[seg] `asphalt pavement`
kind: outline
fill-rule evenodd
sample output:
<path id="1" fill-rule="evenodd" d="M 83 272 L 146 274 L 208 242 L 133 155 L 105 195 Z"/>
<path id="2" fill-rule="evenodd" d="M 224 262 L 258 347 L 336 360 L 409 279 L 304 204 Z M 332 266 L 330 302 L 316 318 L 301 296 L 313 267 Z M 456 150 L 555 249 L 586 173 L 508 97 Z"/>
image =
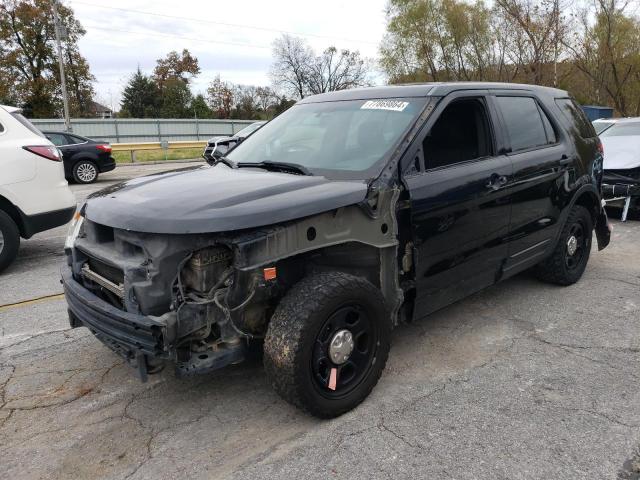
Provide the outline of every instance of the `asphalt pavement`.
<path id="1" fill-rule="evenodd" d="M 640 479 L 640 222 L 615 222 L 611 245 L 601 253 L 594 250 L 582 281 L 565 288 L 542 284 L 526 273 L 488 289 L 414 324 L 401 326 L 394 332 L 392 349 L 385 373 L 369 398 L 358 409 L 328 422 L 304 415 L 278 398 L 268 385 L 259 361 L 231 367 L 211 375 L 177 380 L 168 368 L 141 384 L 127 365 L 83 328 L 70 331 L 59 276 L 66 226 L 42 233 L 22 243 L 18 260 L 0 278 L 0 479 L 112 478 L 319 479 Z M 71 186 L 79 200 L 96 190 L 123 179 L 187 165 L 163 164 L 118 168 L 90 186 Z"/>

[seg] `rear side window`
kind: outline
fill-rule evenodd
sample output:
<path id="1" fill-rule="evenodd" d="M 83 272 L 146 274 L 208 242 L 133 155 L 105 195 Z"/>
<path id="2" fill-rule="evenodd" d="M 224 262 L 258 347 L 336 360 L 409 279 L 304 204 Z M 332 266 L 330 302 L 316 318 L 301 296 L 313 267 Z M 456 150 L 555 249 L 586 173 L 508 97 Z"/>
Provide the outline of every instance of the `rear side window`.
<path id="1" fill-rule="evenodd" d="M 69 135 L 69 134 L 65 136 L 67 136 L 70 145 L 71 144 L 80 144 L 86 142 L 86 139 L 73 135 Z"/>
<path id="2" fill-rule="evenodd" d="M 62 134 L 54 133 L 50 133 L 46 134 L 47 138 L 55 145 L 58 146 L 66 145 L 68 142 L 66 136 Z"/>
<path id="3" fill-rule="evenodd" d="M 576 128 L 582 138 L 591 138 L 596 136 L 596 133 L 592 125 L 587 118 L 582 109 L 573 99 L 567 98 L 555 99 L 555 102 L 569 122 Z"/>
<path id="4" fill-rule="evenodd" d="M 5 129 L 4 128 L 2 124 L 0 122 L 0 133 L 4 132 Z"/>
<path id="5" fill-rule="evenodd" d="M 636 122 L 632 123 L 619 123 L 615 124 L 610 128 L 604 131 L 601 135 L 602 137 L 617 136 L 640 136 L 640 122 Z"/>
<path id="6" fill-rule="evenodd" d="M 505 96 L 503 97 L 496 97 L 498 105 L 502 113 L 510 140 L 512 152 L 538 147 L 550 143 L 555 143 L 555 133 L 553 136 L 552 141 L 548 141 L 542 114 L 535 100 L 530 97 Z M 549 129 L 553 134 L 553 129 L 548 119 L 545 118 Z"/>

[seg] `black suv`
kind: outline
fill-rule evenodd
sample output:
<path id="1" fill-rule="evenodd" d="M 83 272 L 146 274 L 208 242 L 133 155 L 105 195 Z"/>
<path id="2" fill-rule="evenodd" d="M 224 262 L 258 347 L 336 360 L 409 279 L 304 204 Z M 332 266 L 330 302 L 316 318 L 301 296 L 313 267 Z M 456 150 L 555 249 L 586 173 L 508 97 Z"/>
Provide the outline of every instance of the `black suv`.
<path id="1" fill-rule="evenodd" d="M 610 228 L 601 204 L 602 155 L 599 140 L 581 110 L 565 91 L 526 85 L 479 83 L 446 83 L 368 88 L 323 94 L 304 99 L 249 137 L 214 165 L 191 168 L 131 180 L 96 193 L 82 206 L 67 243 L 68 267 L 62 275 L 72 327 L 85 326 L 137 369 L 142 379 L 170 362 L 179 376 L 203 373 L 243 360 L 257 348 L 263 348 L 266 374 L 281 397 L 319 417 L 337 416 L 360 404 L 378 381 L 389 353 L 391 329 L 399 322 L 417 320 L 442 307 L 531 267 L 541 279 L 561 285 L 573 284 L 582 276 L 589 258 L 594 227 L 600 250 L 609 243 Z"/>
<path id="2" fill-rule="evenodd" d="M 57 146 L 62 153 L 65 173 L 65 177 L 69 180 L 73 180 L 77 183 L 86 184 L 95 182 L 99 174 L 113 170 L 116 166 L 116 162 L 112 156 L 112 148 L 108 141 L 95 140 L 75 134 L 64 132 L 44 131 L 43 134 L 53 143 Z"/>

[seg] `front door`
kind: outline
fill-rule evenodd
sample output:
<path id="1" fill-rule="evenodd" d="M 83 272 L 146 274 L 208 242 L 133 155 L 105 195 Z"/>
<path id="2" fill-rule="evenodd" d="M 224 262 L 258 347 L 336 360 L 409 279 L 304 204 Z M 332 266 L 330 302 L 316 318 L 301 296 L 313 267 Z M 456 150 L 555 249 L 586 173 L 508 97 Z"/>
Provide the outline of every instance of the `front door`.
<path id="1" fill-rule="evenodd" d="M 496 154 L 495 118 L 484 94 L 465 93 L 445 98 L 427 121 L 419 149 L 411 154 L 420 156 L 419 162 L 411 162 L 411 169 L 403 175 L 410 194 L 414 249 L 415 254 L 416 300 L 414 317 L 418 318 L 494 283 L 507 253 L 506 239 L 509 228 L 511 206 L 508 190 L 512 175 L 512 166 L 508 156 Z"/>

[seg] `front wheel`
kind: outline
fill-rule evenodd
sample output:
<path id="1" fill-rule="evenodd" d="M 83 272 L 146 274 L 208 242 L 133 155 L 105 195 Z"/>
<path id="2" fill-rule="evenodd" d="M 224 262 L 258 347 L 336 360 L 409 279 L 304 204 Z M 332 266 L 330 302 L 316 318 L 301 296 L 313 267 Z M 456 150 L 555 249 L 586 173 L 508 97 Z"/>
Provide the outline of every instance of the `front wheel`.
<path id="1" fill-rule="evenodd" d="M 565 286 L 570 285 L 578 281 L 584 272 L 589 259 L 592 241 L 593 223 L 591 215 L 587 209 L 579 205 L 574 205 L 570 211 L 557 244 L 551 256 L 537 266 L 535 272 L 538 278 L 547 282 Z"/>
<path id="2" fill-rule="evenodd" d="M 98 170 L 97 166 L 93 161 L 87 160 L 82 160 L 75 164 L 73 171 L 73 177 L 75 182 L 82 184 L 88 184 L 92 183 L 96 181 L 98 177 Z"/>
<path id="3" fill-rule="evenodd" d="M 3 211 L 0 210 L 0 272 L 7 268 L 15 259 L 17 255 L 20 243 L 20 234 L 17 226 L 11 217 Z"/>
<path id="4" fill-rule="evenodd" d="M 264 345 L 264 363 L 267 376 L 277 393 L 290 403 L 320 418 L 336 417 L 354 408 L 366 398 L 376 384 L 386 363 L 390 346 L 391 320 L 380 291 L 365 279 L 340 272 L 327 272 L 307 276 L 293 287 L 280 302 L 270 322 Z"/>

